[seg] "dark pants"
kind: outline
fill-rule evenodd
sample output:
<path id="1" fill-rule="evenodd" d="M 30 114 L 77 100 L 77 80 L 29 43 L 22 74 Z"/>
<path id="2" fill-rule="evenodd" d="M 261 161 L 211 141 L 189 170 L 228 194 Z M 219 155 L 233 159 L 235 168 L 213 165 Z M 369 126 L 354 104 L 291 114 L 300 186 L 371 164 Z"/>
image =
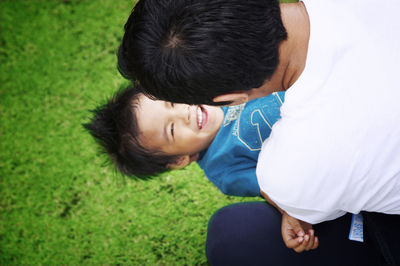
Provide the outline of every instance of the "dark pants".
<path id="1" fill-rule="evenodd" d="M 246 203 L 232 204 L 217 211 L 210 219 L 206 247 L 206 252 L 208 260 L 211 265 L 306 265 L 320 265 L 324 266 L 333 265 L 377 265 L 373 255 L 365 244 L 349 240 L 348 236 L 350 228 L 351 214 L 346 215 L 335 220 L 314 225 L 315 233 L 319 238 L 319 247 L 315 250 L 297 253 L 284 245 L 281 234 L 281 215 L 274 207 L 262 202 Z"/>
<path id="2" fill-rule="evenodd" d="M 378 261 L 377 265 L 387 265 L 389 266 L 400 265 L 400 215 L 391 215 L 379 213 L 373 213 L 363 212 L 364 224 L 364 236 L 365 242 L 370 250 L 371 254 L 375 254 L 376 258 L 375 260 Z"/>

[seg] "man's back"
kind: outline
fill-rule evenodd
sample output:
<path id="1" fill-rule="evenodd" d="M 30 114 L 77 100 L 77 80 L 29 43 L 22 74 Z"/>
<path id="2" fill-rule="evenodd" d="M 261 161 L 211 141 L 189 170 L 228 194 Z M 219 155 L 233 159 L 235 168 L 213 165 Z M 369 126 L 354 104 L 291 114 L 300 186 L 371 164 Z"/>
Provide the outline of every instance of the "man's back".
<path id="1" fill-rule="evenodd" d="M 305 70 L 293 86 L 287 91 L 285 103 L 282 107 L 282 119 L 274 127 L 270 139 L 265 142 L 259 158 L 257 173 L 260 187 L 274 201 L 291 215 L 302 220 L 315 223 L 336 218 L 346 211 L 356 213 L 362 210 L 400 214 L 400 108 L 398 102 L 400 91 L 396 76 L 400 66 L 400 39 L 397 34 L 400 30 L 400 20 L 396 17 L 400 9 L 400 4 L 395 1 L 382 3 L 378 1 L 369 1 L 360 5 L 354 1 L 311 1 L 305 3 L 310 17 L 311 30 L 309 48 Z"/>

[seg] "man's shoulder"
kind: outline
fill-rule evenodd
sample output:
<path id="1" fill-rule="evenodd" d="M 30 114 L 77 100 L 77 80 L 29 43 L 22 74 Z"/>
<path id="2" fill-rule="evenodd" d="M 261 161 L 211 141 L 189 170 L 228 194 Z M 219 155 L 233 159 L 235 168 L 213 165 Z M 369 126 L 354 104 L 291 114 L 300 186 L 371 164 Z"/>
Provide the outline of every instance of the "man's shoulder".
<path id="1" fill-rule="evenodd" d="M 261 189 L 265 192 L 272 198 L 277 198 L 284 199 L 288 202 L 304 203 L 304 206 L 313 201 L 315 197 L 323 194 L 325 189 L 324 182 L 328 175 L 331 175 L 331 163 L 330 154 L 325 152 L 329 145 L 324 138 L 320 137 L 321 134 L 314 133 L 309 128 L 305 128 L 300 124 L 286 125 L 285 121 L 280 121 L 276 127 L 274 127 L 270 138 L 264 142 L 257 163 L 257 178 Z"/>
<path id="2" fill-rule="evenodd" d="M 288 135 L 284 136 L 280 135 L 281 136 L 273 136 L 264 143 L 257 162 L 257 177 L 261 189 L 269 195 L 267 192 L 278 195 L 285 194 L 290 194 L 290 197 L 297 198 L 296 191 L 302 190 L 303 184 L 308 183 L 307 179 L 310 175 L 303 175 L 301 172 L 311 168 L 306 166 L 309 161 L 305 158 L 309 157 L 310 150 L 302 147 L 301 143 L 295 141 L 295 136 Z M 299 175 L 303 176 L 300 179 Z"/>

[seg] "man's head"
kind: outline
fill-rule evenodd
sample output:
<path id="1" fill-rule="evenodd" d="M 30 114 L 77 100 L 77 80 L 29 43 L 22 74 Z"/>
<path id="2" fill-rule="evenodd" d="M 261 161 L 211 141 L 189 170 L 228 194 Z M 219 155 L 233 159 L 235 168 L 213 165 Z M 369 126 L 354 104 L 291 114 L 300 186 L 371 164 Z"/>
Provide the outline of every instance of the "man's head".
<path id="1" fill-rule="evenodd" d="M 122 173 L 139 176 L 150 175 L 170 169 L 182 168 L 198 158 L 199 152 L 207 148 L 215 137 L 222 123 L 223 117 L 223 112 L 220 108 L 211 106 L 197 106 L 182 104 L 173 104 L 168 102 L 147 98 L 137 86 L 120 92 L 106 104 L 95 111 L 92 121 L 85 126 L 106 150 Z"/>
<path id="2" fill-rule="evenodd" d="M 278 64 L 279 56 L 278 52 L 279 44 L 288 36 L 281 20 L 279 4 L 277 0 L 190 0 L 140 0 L 134 9 L 125 26 L 125 34 L 118 53 L 119 68 L 124 75 L 133 80 L 138 80 L 145 89 L 145 92 L 157 98 L 173 102 L 182 102 L 192 104 L 214 104 L 213 99 L 218 96 L 233 92 L 245 91 L 262 86 L 273 74 Z"/>

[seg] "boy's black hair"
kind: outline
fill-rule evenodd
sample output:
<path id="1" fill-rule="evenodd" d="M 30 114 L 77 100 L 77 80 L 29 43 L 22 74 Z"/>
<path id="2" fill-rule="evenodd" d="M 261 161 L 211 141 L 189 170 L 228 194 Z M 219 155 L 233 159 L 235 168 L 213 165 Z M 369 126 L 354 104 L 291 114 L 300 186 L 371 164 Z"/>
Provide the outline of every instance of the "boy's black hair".
<path id="1" fill-rule="evenodd" d="M 158 151 L 151 151 L 144 148 L 140 143 L 140 131 L 135 110 L 136 110 L 141 89 L 138 87 L 129 87 L 119 92 L 105 104 L 94 110 L 94 114 L 90 122 L 83 125 L 95 139 L 96 139 L 109 155 L 116 166 L 123 174 L 130 175 L 134 175 L 140 178 L 146 178 L 151 175 L 167 170 L 167 165 L 176 160 L 176 156 L 166 155 Z"/>
<path id="2" fill-rule="evenodd" d="M 213 97 L 232 92 L 248 90 L 259 87 L 272 76 L 278 64 L 279 56 L 278 49 L 281 42 L 287 38 L 287 34 L 281 19 L 279 0 L 140 0 L 134 8 L 125 26 L 125 33 L 118 52 L 118 60 L 119 68 L 122 74 L 132 80 L 138 80 L 144 88 L 146 93 L 162 100 L 191 104 L 213 104 Z"/>

